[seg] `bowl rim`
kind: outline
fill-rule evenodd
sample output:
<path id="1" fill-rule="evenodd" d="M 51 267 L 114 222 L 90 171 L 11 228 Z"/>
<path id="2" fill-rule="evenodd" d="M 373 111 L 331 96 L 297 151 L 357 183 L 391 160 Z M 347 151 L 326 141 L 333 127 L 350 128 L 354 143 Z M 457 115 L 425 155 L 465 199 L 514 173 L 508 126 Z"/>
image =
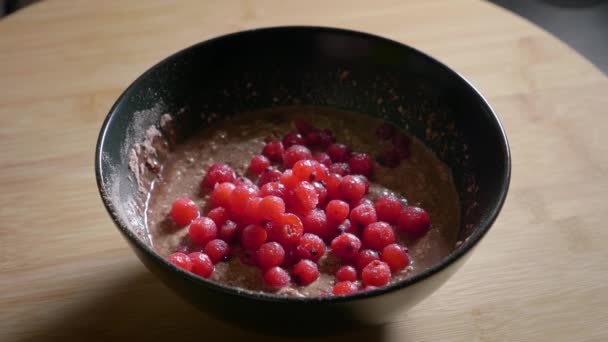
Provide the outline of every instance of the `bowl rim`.
<path id="1" fill-rule="evenodd" d="M 253 300 L 269 301 L 281 303 L 315 303 L 319 302 L 338 303 L 367 299 L 403 289 L 418 283 L 437 274 L 471 251 L 474 246 L 484 237 L 495 221 L 505 202 L 509 187 L 511 175 L 511 155 L 508 140 L 503 126 L 495 111 L 475 86 L 463 76 L 445 64 L 427 54 L 408 45 L 388 38 L 365 32 L 341 28 L 318 26 L 294 25 L 296 26 L 281 26 L 263 27 L 234 32 L 214 37 L 190 46 L 172 54 L 150 67 L 130 84 L 117 99 L 109 111 L 101 127 L 96 146 L 95 159 L 95 171 L 98 190 L 107 211 L 118 229 L 140 250 L 152 258 L 155 262 L 168 268 L 173 274 L 197 285 L 201 285 L 212 290 Z M 118 216 L 107 194 L 109 185 L 104 182 L 103 155 L 102 150 L 109 127 L 116 113 L 117 109 L 132 88 L 151 73 L 160 65 L 167 63 L 194 49 L 202 48 L 217 41 L 245 35 L 271 33 L 286 30 L 292 30 L 331 33 L 377 41 L 407 50 L 411 53 L 423 58 L 434 64 L 472 90 L 479 102 L 496 126 L 498 130 L 501 145 L 505 152 L 503 162 L 505 169 L 505 176 L 500 184 L 498 200 L 490 210 L 489 215 L 485 215 L 474 231 L 461 245 L 442 260 L 422 272 L 411 277 L 370 291 L 363 291 L 344 296 L 302 297 L 279 296 L 274 294 L 243 289 L 221 285 L 214 281 L 197 276 L 172 264 L 162 257 L 151 247 L 141 241 Z"/>

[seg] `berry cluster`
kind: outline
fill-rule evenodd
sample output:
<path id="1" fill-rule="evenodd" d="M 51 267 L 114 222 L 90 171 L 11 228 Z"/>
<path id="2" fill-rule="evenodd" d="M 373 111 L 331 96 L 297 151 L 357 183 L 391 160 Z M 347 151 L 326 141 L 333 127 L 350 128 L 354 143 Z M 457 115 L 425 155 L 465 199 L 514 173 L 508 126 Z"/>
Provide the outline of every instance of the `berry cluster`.
<path id="1" fill-rule="evenodd" d="M 368 179 L 373 176 L 374 161 L 368 154 L 353 152 L 347 145 L 336 143 L 332 131 L 318 129 L 303 121 L 295 121 L 296 130 L 285 135 L 282 140 L 269 139 L 260 154 L 252 157 L 247 172 L 258 184 L 245 177 L 238 177 L 230 166 L 216 163 L 210 167 L 201 183 L 201 191 L 210 193 L 210 209 L 206 216 L 200 216 L 199 209 L 192 200 L 185 198 L 176 199 L 169 214 L 176 225 L 189 226 L 189 239 L 203 250 L 188 254 L 180 252 L 173 253 L 167 258 L 175 265 L 203 277 L 210 277 L 214 270 L 214 264 L 227 259 L 231 253 L 231 245 L 240 244 L 243 251 L 239 256 L 242 263 L 259 267 L 267 287 L 280 288 L 293 283 L 300 286 L 309 285 L 319 277 L 318 261 L 328 250 L 344 264 L 335 274 L 336 282 L 332 291 L 333 295 L 342 295 L 386 285 L 393 274 L 406 268 L 410 262 L 407 248 L 397 243 L 394 227 L 409 237 L 418 237 L 426 233 L 430 226 L 430 217 L 424 209 L 412 206 L 403 206 L 399 197 L 385 196 L 373 202 L 365 197 L 369 187 Z"/>

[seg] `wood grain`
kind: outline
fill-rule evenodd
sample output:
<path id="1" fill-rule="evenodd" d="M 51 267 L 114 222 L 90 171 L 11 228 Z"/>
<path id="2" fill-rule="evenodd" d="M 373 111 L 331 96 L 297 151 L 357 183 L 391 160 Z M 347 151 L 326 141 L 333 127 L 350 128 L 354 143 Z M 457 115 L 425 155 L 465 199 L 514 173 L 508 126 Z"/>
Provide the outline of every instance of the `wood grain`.
<path id="1" fill-rule="evenodd" d="M 387 326 L 324 339 L 328 340 L 421 341 L 449 340 L 460 341 L 608 341 L 608 235 L 608 141 L 605 136 L 608 129 L 608 79 L 581 56 L 539 28 L 488 3 L 469 0 L 303 1 L 123 1 L 47 0 L 0 21 L 0 252 L 0 341 L 177 339 L 182 340 L 274 340 L 208 320 L 170 292 L 146 271 L 127 246 L 104 211 L 96 189 L 93 168 L 94 144 L 102 121 L 115 98 L 136 76 L 165 56 L 193 43 L 228 32 L 263 26 L 290 24 L 326 25 L 368 31 L 410 44 L 448 63 L 474 83 L 490 100 L 505 124 L 513 152 L 512 190 L 499 220 L 465 267 L 434 295 Z"/>

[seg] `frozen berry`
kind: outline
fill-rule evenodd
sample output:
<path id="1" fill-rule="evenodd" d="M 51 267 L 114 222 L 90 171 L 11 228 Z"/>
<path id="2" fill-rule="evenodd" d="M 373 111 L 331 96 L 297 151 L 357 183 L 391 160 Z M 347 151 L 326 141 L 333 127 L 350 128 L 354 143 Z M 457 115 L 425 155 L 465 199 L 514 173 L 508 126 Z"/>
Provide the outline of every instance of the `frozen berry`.
<path id="1" fill-rule="evenodd" d="M 311 260 L 315 262 L 318 261 L 325 252 L 326 247 L 324 242 L 319 236 L 309 233 L 305 233 L 302 237 L 298 243 L 296 250 L 297 256 L 302 259 L 306 259 Z"/>
<path id="2" fill-rule="evenodd" d="M 221 227 L 224 223 L 225 221 L 229 220 L 231 216 L 229 211 L 223 207 L 217 207 L 207 212 L 207 217 L 208 217 L 213 220 L 217 227 Z"/>
<path id="3" fill-rule="evenodd" d="M 429 230 L 431 223 L 430 217 L 428 213 L 423 209 L 418 207 L 412 206 L 407 206 L 402 209 L 399 217 L 397 221 L 397 225 L 401 231 L 409 236 L 414 237 L 418 237 L 424 235 Z"/>
<path id="4" fill-rule="evenodd" d="M 234 239 L 238 234 L 239 233 L 238 226 L 235 222 L 228 220 L 224 222 L 224 223 L 221 227 L 218 234 L 218 237 L 223 240 L 229 243 L 233 241 Z"/>
<path id="5" fill-rule="evenodd" d="M 207 254 L 213 263 L 216 263 L 226 259 L 230 252 L 230 246 L 224 241 L 220 239 L 215 239 L 210 241 L 205 245 L 204 250 L 205 254 Z"/>
<path id="6" fill-rule="evenodd" d="M 170 215 L 172 219 L 176 224 L 181 225 L 186 225 L 190 224 L 193 220 L 199 216 L 198 206 L 191 200 L 187 198 L 179 198 L 173 203 L 170 211 Z"/>
<path id="7" fill-rule="evenodd" d="M 319 271 L 316 263 L 305 259 L 306 260 L 301 260 L 293 266 L 292 273 L 291 271 L 293 281 L 298 285 L 302 286 L 306 286 L 314 282 L 319 276 Z"/>
<path id="8" fill-rule="evenodd" d="M 343 176 L 349 175 L 351 172 L 349 167 L 348 164 L 343 162 L 338 162 L 340 163 L 334 163 L 329 166 L 328 169 L 330 173 L 335 173 L 340 175 Z"/>
<path id="9" fill-rule="evenodd" d="M 262 155 L 256 155 L 251 159 L 250 163 L 249 168 L 248 170 L 253 174 L 259 175 L 260 174 L 267 168 L 271 165 L 269 159 Z"/>
<path id="10" fill-rule="evenodd" d="M 291 132 L 287 134 L 286 134 L 283 139 L 282 141 L 285 148 L 287 148 L 293 145 L 302 145 L 306 142 L 305 141 L 301 134 L 300 134 L 296 132 Z"/>
<path id="11" fill-rule="evenodd" d="M 345 295 L 349 294 L 356 293 L 358 289 L 356 283 L 349 281 L 342 281 L 335 284 L 331 292 L 335 295 Z"/>
<path id="12" fill-rule="evenodd" d="M 326 215 L 328 220 L 334 222 L 342 222 L 348 217 L 350 210 L 348 203 L 340 200 L 331 200 L 327 205 L 325 209 Z"/>
<path id="13" fill-rule="evenodd" d="M 287 191 L 286 186 L 278 182 L 270 182 L 265 184 L 260 188 L 260 195 L 261 197 L 272 196 L 276 196 L 282 199 L 285 199 Z"/>
<path id="14" fill-rule="evenodd" d="M 231 183 L 225 182 L 216 185 L 213 190 L 210 197 L 211 207 L 222 207 L 229 208 L 231 201 L 231 195 L 236 186 Z"/>
<path id="15" fill-rule="evenodd" d="M 274 168 L 266 168 L 261 174 L 258 183 L 261 187 L 262 186 L 270 182 L 277 182 L 281 179 L 280 178 L 282 175 L 281 171 L 278 170 Z"/>
<path id="16" fill-rule="evenodd" d="M 355 235 L 347 233 L 342 233 L 342 234 L 333 239 L 331 243 L 331 249 L 334 254 L 342 259 L 346 260 L 354 258 L 357 254 L 361 246 L 361 241 Z"/>
<path id="17" fill-rule="evenodd" d="M 363 269 L 361 273 L 361 278 L 364 285 L 380 286 L 384 286 L 390 281 L 391 275 L 391 271 L 389 266 L 384 262 L 376 260 L 371 262 L 366 266 Z"/>
<path id="18" fill-rule="evenodd" d="M 410 261 L 408 254 L 405 248 L 398 244 L 394 243 L 386 246 L 382 249 L 381 256 L 382 261 L 388 264 L 390 268 L 393 273 L 397 272 L 403 269 L 409 265 Z"/>
<path id="19" fill-rule="evenodd" d="M 267 285 L 272 288 L 279 288 L 284 287 L 289 285 L 290 281 L 290 277 L 288 273 L 281 267 L 276 266 L 271 268 L 264 272 L 263 277 L 266 284 Z"/>
<path id="20" fill-rule="evenodd" d="M 217 234 L 217 227 L 213 220 L 207 217 L 199 217 L 193 221 L 190 225 L 189 230 L 189 236 L 191 241 L 201 246 L 205 246 L 207 242 L 208 242 L 216 238 Z"/>
<path id="21" fill-rule="evenodd" d="M 294 189 L 299 182 L 297 178 L 293 175 L 292 169 L 288 169 L 283 172 L 283 173 L 280 178 L 279 182 L 285 186 L 287 190 L 291 190 Z"/>
<path id="22" fill-rule="evenodd" d="M 395 237 L 394 232 L 392 228 L 388 223 L 382 222 L 375 222 L 365 227 L 362 232 L 361 237 L 362 242 L 365 247 L 377 250 L 382 250 L 386 246 L 390 244 L 395 242 Z"/>
<path id="23" fill-rule="evenodd" d="M 340 282 L 345 281 L 349 281 L 353 282 L 357 280 L 357 272 L 355 268 L 349 265 L 345 265 L 338 269 L 338 270 L 335 274 L 336 279 Z"/>
<path id="24" fill-rule="evenodd" d="M 313 157 L 313 159 L 326 166 L 327 167 L 329 167 L 332 163 L 331 159 L 327 153 L 319 152 L 320 153 L 316 153 Z"/>
<path id="25" fill-rule="evenodd" d="M 353 203 L 361 199 L 365 195 L 366 191 L 366 186 L 365 182 L 361 177 L 349 175 L 342 178 L 339 187 L 340 197 L 344 199 L 349 202 Z"/>
<path id="26" fill-rule="evenodd" d="M 272 267 L 281 265 L 283 263 L 285 256 L 285 251 L 279 243 L 275 242 L 269 242 L 262 244 L 256 253 L 256 258 L 257 264 L 262 270 L 268 269 Z"/>
<path id="27" fill-rule="evenodd" d="M 245 227 L 241 233 L 241 242 L 244 247 L 248 249 L 255 250 L 259 248 L 267 239 L 267 233 L 263 226 L 257 225 L 250 225 Z"/>
<path id="28" fill-rule="evenodd" d="M 315 209 L 305 214 L 302 218 L 302 223 L 304 228 L 304 232 L 314 234 L 320 237 L 321 239 L 326 240 L 332 236 L 335 229 L 332 229 L 328 223 L 326 215 L 324 211 L 320 209 Z"/>
<path id="29" fill-rule="evenodd" d="M 303 212 L 307 212 L 315 208 L 318 203 L 318 195 L 314 187 L 311 183 L 303 181 L 298 184 L 293 190 L 293 195 L 294 205 Z"/>
<path id="30" fill-rule="evenodd" d="M 192 262 L 192 267 L 191 272 L 195 274 L 204 278 L 209 278 L 214 271 L 214 267 L 212 262 L 209 256 L 203 253 L 199 252 L 195 252 L 188 255 Z"/>
<path id="31" fill-rule="evenodd" d="M 245 224 L 243 225 L 256 224 L 260 223 L 265 219 L 261 214 L 260 207 L 262 199 L 258 197 L 253 197 L 248 200 L 240 218 L 240 223 Z"/>
<path id="32" fill-rule="evenodd" d="M 369 206 L 374 206 L 374 204 L 370 199 L 366 198 L 362 198 L 353 205 L 353 208 L 356 207 L 364 205 Z"/>
<path id="33" fill-rule="evenodd" d="M 284 201 L 280 197 L 274 196 L 265 196 L 261 201 L 259 208 L 260 214 L 263 219 L 268 220 L 273 220 L 278 218 L 285 213 L 285 205 Z"/>
<path id="34" fill-rule="evenodd" d="M 251 198 L 258 197 L 259 193 L 258 189 L 251 185 L 238 185 L 232 192 L 230 198 L 230 209 L 232 214 L 237 216 L 241 216 L 244 212 L 247 203 Z"/>
<path id="35" fill-rule="evenodd" d="M 273 140 L 269 142 L 263 147 L 262 154 L 272 161 L 278 162 L 282 160 L 282 158 L 284 150 L 282 142 L 278 140 Z"/>
<path id="36" fill-rule="evenodd" d="M 191 258 L 187 255 L 183 253 L 179 252 L 177 252 L 172 254 L 167 257 L 168 261 L 175 265 L 176 266 L 183 269 L 189 272 L 192 268 L 192 263 Z"/>
<path id="37" fill-rule="evenodd" d="M 333 144 L 328 147 L 326 152 L 334 163 L 338 163 L 345 162 L 349 159 L 351 152 L 350 150 L 346 145 L 342 144 Z"/>
<path id="38" fill-rule="evenodd" d="M 385 148 L 381 153 L 380 158 L 379 156 L 379 161 L 383 166 L 391 168 L 395 168 L 396 167 L 400 164 L 401 158 L 400 154 L 398 149 L 393 146 L 392 146 Z"/>
<path id="39" fill-rule="evenodd" d="M 396 223 L 402 209 L 402 205 L 401 200 L 394 196 L 384 196 L 379 198 L 376 202 L 374 206 L 377 214 L 378 220 L 386 222 L 393 224 Z"/>
<path id="40" fill-rule="evenodd" d="M 366 249 L 364 250 L 360 250 L 355 258 L 354 263 L 357 269 L 361 270 L 371 262 L 375 260 L 380 260 L 379 254 L 375 251 L 370 249 Z"/>
<path id="41" fill-rule="evenodd" d="M 292 171 L 294 175 L 298 180 L 303 181 L 307 181 L 311 182 L 315 180 L 315 176 L 316 166 L 317 162 L 313 160 L 298 160 L 293 166 Z"/>
<path id="42" fill-rule="evenodd" d="M 327 199 L 327 190 L 324 185 L 320 182 L 314 182 L 312 183 L 318 196 L 318 205 L 320 205 L 324 204 L 326 199 Z"/>
<path id="43" fill-rule="evenodd" d="M 372 223 L 377 222 L 377 216 L 374 207 L 370 205 L 361 205 L 352 209 L 349 217 L 352 224 L 361 229 Z"/>
<path id="44" fill-rule="evenodd" d="M 391 139 L 394 135 L 396 130 L 394 126 L 388 123 L 382 123 L 376 130 L 376 134 L 380 139 L 387 140 Z"/>
<path id="45" fill-rule="evenodd" d="M 235 174 L 232 168 L 225 164 L 213 164 L 207 171 L 202 183 L 202 187 L 209 189 L 213 189 L 216 184 L 227 182 L 232 182 L 235 178 Z"/>
<path id="46" fill-rule="evenodd" d="M 327 192 L 328 199 L 335 199 L 340 197 L 340 185 L 343 178 L 340 174 L 330 173 L 327 178 L 324 182 Z"/>
<path id="47" fill-rule="evenodd" d="M 357 174 L 362 175 L 368 178 L 372 176 L 373 172 L 373 160 L 368 154 L 362 153 L 356 153 L 348 160 L 348 164 L 350 169 L 351 174 Z"/>
<path id="48" fill-rule="evenodd" d="M 304 135 L 304 138 L 307 146 L 314 148 L 323 148 L 328 146 L 331 142 L 331 138 L 327 134 L 322 131 L 318 130 L 313 130 Z"/>
<path id="49" fill-rule="evenodd" d="M 303 225 L 300 219 L 296 215 L 290 214 L 284 214 L 272 221 L 270 227 L 270 239 L 277 242 L 287 249 L 293 248 L 299 241 L 303 234 Z"/>
<path id="50" fill-rule="evenodd" d="M 298 132 L 302 134 L 305 134 L 315 130 L 317 129 L 314 126 L 307 122 L 301 119 L 298 119 L 294 121 L 294 124 Z"/>
<path id="51" fill-rule="evenodd" d="M 307 147 L 300 145 L 294 145 L 286 149 L 283 155 L 283 166 L 287 168 L 292 168 L 297 161 L 304 160 L 308 160 L 312 159 L 312 155 L 310 151 Z"/>

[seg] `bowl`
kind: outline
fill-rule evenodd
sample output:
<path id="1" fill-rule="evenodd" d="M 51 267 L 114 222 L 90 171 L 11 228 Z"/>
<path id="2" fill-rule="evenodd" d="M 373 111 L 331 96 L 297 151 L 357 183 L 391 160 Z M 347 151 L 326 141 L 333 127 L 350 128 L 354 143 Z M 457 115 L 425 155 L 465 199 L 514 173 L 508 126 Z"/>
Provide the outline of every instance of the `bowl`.
<path id="1" fill-rule="evenodd" d="M 442 63 L 407 45 L 367 33 L 325 27 L 273 27 L 233 33 L 196 44 L 164 59 L 135 80 L 115 102 L 102 126 L 97 144 L 95 166 L 98 187 L 105 207 L 121 233 L 147 268 L 180 296 L 213 317 L 245 327 L 270 333 L 285 334 L 302 333 L 301 322 L 308 322 L 306 333 L 323 333 L 388 322 L 432 293 L 460 268 L 495 221 L 506 198 L 510 177 L 510 154 L 506 135 L 496 114 L 480 93 L 464 78 Z M 137 182 L 129 168 L 129 151 L 143 139 L 147 128 L 158 124 L 163 113 L 172 113 L 175 118 L 177 137 L 186 137 L 195 130 L 213 124 L 215 120 L 258 109 L 287 105 L 315 105 L 357 112 L 385 119 L 420 139 L 451 169 L 460 199 L 461 208 L 460 245 L 443 261 L 408 279 L 379 289 L 346 296 L 307 298 L 291 298 L 227 287 L 199 277 L 175 267 L 155 252 L 146 233 L 142 210 L 142 198 Z"/>

